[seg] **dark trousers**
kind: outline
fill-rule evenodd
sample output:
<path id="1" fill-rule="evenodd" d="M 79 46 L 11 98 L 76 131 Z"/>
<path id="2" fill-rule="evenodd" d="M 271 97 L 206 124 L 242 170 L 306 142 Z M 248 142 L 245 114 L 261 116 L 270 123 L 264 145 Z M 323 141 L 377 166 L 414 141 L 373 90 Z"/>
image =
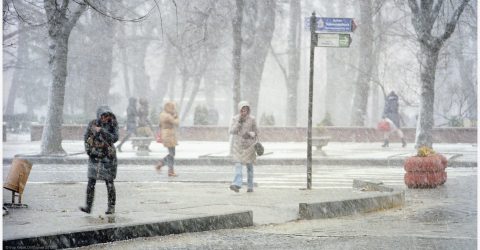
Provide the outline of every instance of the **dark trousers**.
<path id="1" fill-rule="evenodd" d="M 108 204 L 109 208 L 115 206 L 116 198 L 116 193 L 115 189 L 114 182 L 113 180 L 105 180 L 106 185 L 108 194 Z M 93 204 L 94 197 L 95 191 L 96 179 L 90 178 L 88 179 L 87 190 L 87 199 L 86 204 L 87 202 L 87 207 L 91 208 Z"/>
<path id="2" fill-rule="evenodd" d="M 169 170 L 173 171 L 174 169 L 174 165 L 175 159 L 174 161 L 175 153 L 175 147 L 168 147 L 168 151 L 169 151 L 168 155 L 167 155 L 162 159 L 163 163 L 167 165 L 169 169 Z"/>
<path id="3" fill-rule="evenodd" d="M 127 132 L 126 136 L 122 139 L 120 143 L 117 147 L 117 148 L 121 148 L 122 146 L 132 135 L 132 134 L 136 133 L 133 131 L 127 131 Z"/>

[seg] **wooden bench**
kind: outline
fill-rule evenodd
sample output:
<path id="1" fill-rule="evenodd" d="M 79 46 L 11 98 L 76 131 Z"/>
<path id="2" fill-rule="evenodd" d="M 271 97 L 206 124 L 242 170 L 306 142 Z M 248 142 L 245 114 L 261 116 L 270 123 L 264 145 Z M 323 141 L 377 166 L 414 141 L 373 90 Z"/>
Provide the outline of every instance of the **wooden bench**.
<path id="1" fill-rule="evenodd" d="M 128 139 L 132 142 L 132 146 L 135 147 L 137 147 L 136 155 L 139 156 L 148 156 L 150 151 L 149 148 L 150 145 L 153 140 L 154 142 L 154 138 L 150 137 L 132 137 Z"/>
<path id="2" fill-rule="evenodd" d="M 322 151 L 322 147 L 327 146 L 330 139 L 331 139 L 330 136 L 315 136 L 317 137 L 312 137 L 312 146 L 315 146 L 317 152 L 321 152 L 323 154 L 325 153 Z"/>

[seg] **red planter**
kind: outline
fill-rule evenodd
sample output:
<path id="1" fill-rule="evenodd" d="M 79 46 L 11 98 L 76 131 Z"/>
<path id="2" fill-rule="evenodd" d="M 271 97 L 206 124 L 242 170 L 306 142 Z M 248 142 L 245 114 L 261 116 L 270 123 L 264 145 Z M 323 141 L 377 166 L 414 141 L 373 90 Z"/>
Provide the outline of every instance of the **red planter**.
<path id="1" fill-rule="evenodd" d="M 434 188 L 445 183 L 446 181 L 447 175 L 448 174 L 444 171 L 440 172 L 409 172 L 405 173 L 404 180 L 408 188 Z"/>
<path id="2" fill-rule="evenodd" d="M 413 156 L 406 159 L 404 165 L 404 169 L 406 170 L 406 174 L 404 176 L 404 181 L 408 188 L 434 188 L 445 183 L 447 178 L 447 173 L 444 171 L 447 166 L 447 160 L 444 156 L 439 154 L 435 154 L 430 156 L 424 157 Z"/>
<path id="3" fill-rule="evenodd" d="M 436 172 L 445 170 L 446 165 L 446 161 L 444 165 L 441 157 L 446 160 L 446 158 L 442 156 L 436 155 L 430 155 L 432 156 L 422 157 L 414 156 L 406 159 L 404 163 L 404 168 L 406 172 Z"/>

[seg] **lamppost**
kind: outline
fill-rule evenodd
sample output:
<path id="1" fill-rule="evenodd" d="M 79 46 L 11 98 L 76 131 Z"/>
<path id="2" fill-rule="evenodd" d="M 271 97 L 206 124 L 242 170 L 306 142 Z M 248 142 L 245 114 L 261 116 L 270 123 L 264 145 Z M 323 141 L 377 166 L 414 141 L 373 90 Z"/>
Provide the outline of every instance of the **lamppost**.
<path id="1" fill-rule="evenodd" d="M 309 84 L 309 90 L 308 113 L 308 117 L 307 140 L 307 189 L 311 189 L 312 185 L 312 115 L 313 93 L 313 87 L 314 65 L 314 52 L 317 40 L 317 36 L 315 32 L 317 24 L 315 13 L 313 11 L 310 21 L 311 42 L 310 47 L 310 61 Z"/>

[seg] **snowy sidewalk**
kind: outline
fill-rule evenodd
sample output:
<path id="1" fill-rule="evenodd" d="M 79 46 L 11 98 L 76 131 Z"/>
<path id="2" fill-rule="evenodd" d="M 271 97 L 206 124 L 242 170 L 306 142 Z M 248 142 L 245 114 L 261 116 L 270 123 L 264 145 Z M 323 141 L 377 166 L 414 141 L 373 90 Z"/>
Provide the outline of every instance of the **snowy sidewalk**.
<path id="1" fill-rule="evenodd" d="M 403 189 L 394 192 L 364 191 L 352 188 L 338 188 L 303 190 L 296 188 L 278 188 L 264 187 L 258 188 L 252 193 L 247 193 L 243 189 L 239 194 L 228 190 L 225 183 L 205 182 L 200 171 L 189 172 L 196 181 L 189 182 L 167 181 L 128 181 L 116 183 L 117 195 L 116 215 L 105 217 L 106 201 L 106 189 L 102 182 L 97 183 L 93 214 L 84 214 L 77 209 L 84 202 L 86 183 L 80 182 L 39 182 L 29 183 L 25 191 L 23 199 L 30 207 L 18 209 L 10 209 L 9 214 L 3 217 L 3 245 L 19 247 L 72 247 L 140 237 L 226 228 L 232 228 L 275 223 L 284 223 L 299 219 L 299 203 L 310 204 L 317 207 L 322 203 L 338 204 L 346 201 L 347 205 L 337 206 L 339 210 L 332 209 L 331 212 L 343 213 L 345 208 L 351 208 L 353 213 L 360 212 L 357 205 L 372 204 L 382 207 L 390 201 L 403 194 Z M 403 160 L 416 152 L 411 144 L 404 148 L 398 143 L 392 143 L 390 148 L 382 148 L 380 143 L 342 143 L 332 142 L 324 148 L 324 154 L 314 154 L 314 164 L 331 164 L 348 163 L 352 165 L 365 166 L 376 162 L 385 166 L 402 167 Z M 232 166 L 227 157 L 228 142 L 214 142 L 182 141 L 177 148 L 177 165 L 186 164 L 197 164 L 205 161 Z M 264 143 L 267 154 L 259 158 L 259 164 L 276 164 L 280 166 L 288 166 L 305 163 L 306 155 L 306 143 Z M 433 149 L 450 159 L 450 167 L 462 162 L 477 167 L 477 146 L 470 144 L 435 144 Z M 123 148 L 125 152 L 118 152 L 119 163 L 153 164 L 166 154 L 166 150 L 160 144 L 152 143 L 150 156 L 137 156 L 130 143 L 126 143 Z M 3 143 L 4 173 L 8 171 L 8 161 L 18 154 L 25 155 L 34 155 L 40 152 L 40 142 L 30 142 L 26 140 L 14 140 Z M 60 162 L 75 163 L 86 162 L 82 141 L 63 141 L 63 147 L 70 156 L 54 158 Z M 3 194 L 3 202 L 9 202 L 11 193 L 4 189 Z M 32 157 L 34 165 L 44 157 Z M 73 173 L 71 169 L 64 169 L 65 174 Z M 51 168 L 61 165 L 42 165 Z"/>
<path id="2" fill-rule="evenodd" d="M 339 207 L 328 211 L 334 217 L 349 214 L 369 211 L 373 209 L 367 206 L 365 200 L 377 210 L 381 208 L 389 208 L 392 199 L 398 199 L 398 205 L 404 202 L 404 191 L 387 192 L 369 191 L 363 192 L 357 189 L 322 189 L 302 190 L 291 188 L 260 188 L 251 194 L 243 190 L 239 193 L 231 192 L 224 184 L 184 183 L 173 182 L 163 183 L 135 183 L 121 182 L 116 184 L 117 195 L 116 214 L 107 216 L 103 213 L 106 209 L 106 191 L 101 182 L 97 184 L 96 196 L 92 213 L 86 214 L 78 210 L 85 196 L 86 183 L 31 183 L 25 193 L 25 198 L 28 202 L 28 208 L 10 209 L 9 214 L 3 217 L 3 238 L 4 246 L 20 246 L 57 248 L 87 245 L 139 237 L 230 228 L 236 228 L 256 225 L 285 223 L 299 219 L 299 203 L 315 204 L 320 202 L 329 203 L 348 202 L 348 206 Z M 4 200 L 9 197 L 8 191 L 3 190 Z"/>
<path id="3" fill-rule="evenodd" d="M 389 148 L 382 148 L 380 142 L 367 143 L 341 142 L 331 142 L 320 151 L 313 149 L 313 164 L 336 165 L 370 165 L 401 166 L 405 158 L 417 154 L 411 142 L 403 149 L 399 143 L 392 142 Z M 64 157 L 39 157 L 40 147 L 40 141 L 8 141 L 3 143 L 3 164 L 9 164 L 15 155 L 25 156 L 34 163 L 57 164 L 85 164 L 87 159 L 82 141 L 67 141 L 61 143 L 68 155 Z M 204 141 L 181 141 L 176 149 L 176 163 L 181 165 L 200 164 L 206 164 L 223 165 L 231 162 L 228 156 L 229 142 Z M 258 158 L 258 165 L 294 165 L 305 164 L 307 147 L 306 142 L 268 142 L 264 144 L 266 154 Z M 452 144 L 442 144 L 438 143 L 434 145 L 434 150 L 445 155 L 449 161 L 450 167 L 477 167 L 477 145 L 464 143 Z M 152 142 L 150 146 L 151 151 L 148 156 L 137 156 L 129 141 L 122 146 L 122 152 L 117 152 L 118 159 L 120 164 L 128 164 L 151 165 L 157 162 L 167 154 L 167 150 L 160 144 Z"/>

